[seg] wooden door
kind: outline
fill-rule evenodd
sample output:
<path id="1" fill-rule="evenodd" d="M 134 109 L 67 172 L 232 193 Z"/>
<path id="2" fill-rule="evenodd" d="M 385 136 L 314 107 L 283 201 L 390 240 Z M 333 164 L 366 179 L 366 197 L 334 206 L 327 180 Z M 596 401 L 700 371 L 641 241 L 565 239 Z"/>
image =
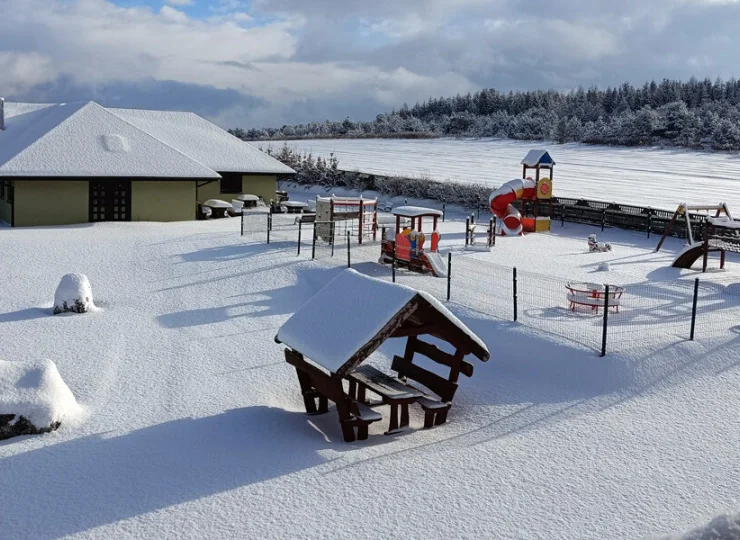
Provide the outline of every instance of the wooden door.
<path id="1" fill-rule="evenodd" d="M 89 194 L 89 218 L 90 222 L 110 221 L 130 221 L 131 217 L 131 183 L 129 180 L 107 179 L 109 180 L 98 180 L 90 181 Z"/>

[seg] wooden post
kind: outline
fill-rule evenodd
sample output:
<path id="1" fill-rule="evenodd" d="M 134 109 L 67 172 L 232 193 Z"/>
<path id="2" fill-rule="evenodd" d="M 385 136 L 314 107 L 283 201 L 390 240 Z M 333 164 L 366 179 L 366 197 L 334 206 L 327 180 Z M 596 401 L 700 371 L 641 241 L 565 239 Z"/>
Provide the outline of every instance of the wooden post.
<path id="1" fill-rule="evenodd" d="M 394 240 L 393 244 L 392 255 L 392 282 L 395 283 L 396 281 L 396 243 Z"/>
<path id="2" fill-rule="evenodd" d="M 666 228 L 658 244 L 655 249 L 655 253 L 659 252 L 666 238 L 669 234 L 678 217 L 681 206 L 679 206 Z M 688 228 L 688 222 L 687 225 Z"/>

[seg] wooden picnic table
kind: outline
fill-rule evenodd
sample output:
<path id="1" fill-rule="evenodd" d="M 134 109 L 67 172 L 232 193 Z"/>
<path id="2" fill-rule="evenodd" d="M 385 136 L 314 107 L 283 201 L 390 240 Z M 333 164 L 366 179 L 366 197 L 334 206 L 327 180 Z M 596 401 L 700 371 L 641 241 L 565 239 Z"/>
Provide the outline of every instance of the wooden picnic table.
<path id="1" fill-rule="evenodd" d="M 391 414 L 389 428 L 385 435 L 396 433 L 409 425 L 409 405 L 424 397 L 424 393 L 381 371 L 369 365 L 361 365 L 346 376 L 349 381 L 349 395 L 361 403 L 368 404 L 365 390 L 369 390 L 381 397 L 382 403 L 390 405 Z M 399 407 L 400 409 L 400 422 L 399 419 Z"/>

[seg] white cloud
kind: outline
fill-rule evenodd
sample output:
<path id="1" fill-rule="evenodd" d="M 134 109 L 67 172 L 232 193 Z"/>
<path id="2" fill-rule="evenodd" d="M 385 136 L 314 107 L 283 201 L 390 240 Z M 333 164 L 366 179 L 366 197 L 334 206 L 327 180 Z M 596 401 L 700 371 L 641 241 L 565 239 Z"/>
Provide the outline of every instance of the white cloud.
<path id="1" fill-rule="evenodd" d="M 169 0 L 160 8 L 116 6 L 109 0 L 0 0 L 0 93 L 21 94 L 26 89 L 63 79 L 92 87 L 118 81 L 172 81 L 187 85 L 205 85 L 260 99 L 229 106 L 231 113 L 266 123 L 290 122 L 290 114 L 316 117 L 373 117 L 375 112 L 433 96 L 463 93 L 487 85 L 502 89 L 543 87 L 570 88 L 581 85 L 618 83 L 626 79 L 639 84 L 646 78 L 733 75 L 740 57 L 740 2 L 727 0 L 591 0 L 560 1 L 556 11 L 547 0 L 373 0 L 220 0 L 208 3 L 210 17 L 199 21 L 180 7 L 192 4 L 191 0 Z M 246 110 L 257 103 L 267 104 L 260 111 Z"/>

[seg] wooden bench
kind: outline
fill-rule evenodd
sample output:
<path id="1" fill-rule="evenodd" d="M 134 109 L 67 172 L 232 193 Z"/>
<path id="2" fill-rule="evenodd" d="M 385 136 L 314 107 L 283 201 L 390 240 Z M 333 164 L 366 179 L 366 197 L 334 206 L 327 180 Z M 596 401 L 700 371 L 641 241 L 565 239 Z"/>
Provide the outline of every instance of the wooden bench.
<path id="1" fill-rule="evenodd" d="M 357 426 L 357 440 L 366 440 L 368 436 L 368 428 L 371 423 L 382 420 L 382 415 L 365 404 L 350 398 L 350 411 L 356 422 Z"/>
<path id="2" fill-rule="evenodd" d="M 425 414 L 424 425 L 425 430 L 436 425 L 441 425 L 445 423 L 447 418 L 447 413 L 451 407 L 451 403 L 447 403 L 428 397 L 423 397 L 416 400 L 416 402 L 423 408 Z"/>

